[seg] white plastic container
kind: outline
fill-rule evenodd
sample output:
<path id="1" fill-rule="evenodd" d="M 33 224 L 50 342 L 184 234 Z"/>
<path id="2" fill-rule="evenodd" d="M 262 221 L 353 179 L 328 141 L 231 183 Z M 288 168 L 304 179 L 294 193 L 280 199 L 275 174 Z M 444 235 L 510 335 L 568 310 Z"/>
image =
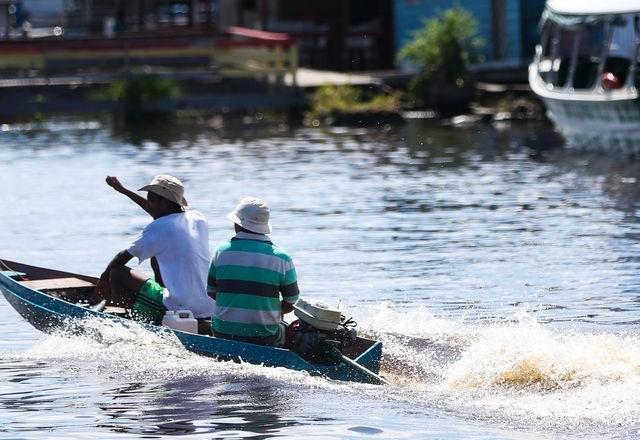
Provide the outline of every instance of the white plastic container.
<path id="1" fill-rule="evenodd" d="M 169 328 L 185 332 L 198 334 L 198 321 L 194 318 L 193 313 L 189 310 L 182 310 L 174 311 L 168 310 L 163 318 L 162 325 Z"/>

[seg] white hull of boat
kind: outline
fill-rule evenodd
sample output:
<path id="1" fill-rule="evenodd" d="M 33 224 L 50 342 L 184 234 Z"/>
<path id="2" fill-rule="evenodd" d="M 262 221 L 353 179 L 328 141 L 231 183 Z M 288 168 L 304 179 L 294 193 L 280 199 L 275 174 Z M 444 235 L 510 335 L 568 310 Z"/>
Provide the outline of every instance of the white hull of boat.
<path id="1" fill-rule="evenodd" d="M 542 99 L 546 104 L 548 116 L 566 139 L 569 147 L 594 151 L 615 152 L 627 155 L 640 156 L 640 102 L 636 100 L 594 101 L 578 101 L 566 99 L 557 99 L 546 97 Z"/>
<path id="2" fill-rule="evenodd" d="M 573 148 L 601 152 L 609 152 L 625 155 L 640 156 L 640 99 L 638 93 L 635 89 L 614 90 L 609 92 L 589 90 L 572 91 L 551 89 L 545 84 L 537 73 L 535 63 L 529 68 L 529 81 L 532 91 L 544 101 L 547 111 L 547 115 L 561 134 L 565 137 L 568 147 Z"/>

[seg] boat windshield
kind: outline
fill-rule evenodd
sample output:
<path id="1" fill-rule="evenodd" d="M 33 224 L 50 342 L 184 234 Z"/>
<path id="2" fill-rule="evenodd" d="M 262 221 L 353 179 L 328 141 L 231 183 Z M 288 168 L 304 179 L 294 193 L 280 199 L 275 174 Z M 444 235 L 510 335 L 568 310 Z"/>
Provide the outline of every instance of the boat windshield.
<path id="1" fill-rule="evenodd" d="M 576 90 L 585 89 L 602 89 L 609 90 L 640 85 L 637 64 L 640 21 L 638 15 L 628 15 L 608 16 L 599 21 L 595 20 L 566 22 L 547 19 L 543 24 L 541 44 L 538 49 L 538 72 L 543 81 L 551 88 Z"/>

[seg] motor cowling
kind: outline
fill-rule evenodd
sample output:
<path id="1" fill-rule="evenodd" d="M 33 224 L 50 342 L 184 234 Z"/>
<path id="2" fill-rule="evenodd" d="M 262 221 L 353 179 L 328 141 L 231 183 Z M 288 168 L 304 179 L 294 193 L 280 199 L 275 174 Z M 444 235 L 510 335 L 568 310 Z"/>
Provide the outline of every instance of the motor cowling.
<path id="1" fill-rule="evenodd" d="M 337 348 L 341 352 L 357 340 L 356 323 L 342 315 L 339 309 L 334 309 L 319 301 L 300 299 L 294 306 L 294 313 L 300 319 L 292 324 L 294 330 L 293 341 L 291 349 L 306 360 L 315 363 L 336 363 L 335 356 L 331 354 L 331 347 Z"/>

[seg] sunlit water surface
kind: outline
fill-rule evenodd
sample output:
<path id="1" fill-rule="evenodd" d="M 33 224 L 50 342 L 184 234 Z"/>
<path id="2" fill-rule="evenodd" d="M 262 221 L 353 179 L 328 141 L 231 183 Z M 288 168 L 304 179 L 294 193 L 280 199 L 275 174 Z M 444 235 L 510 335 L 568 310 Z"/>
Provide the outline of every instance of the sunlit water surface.
<path id="1" fill-rule="evenodd" d="M 218 119 L 127 128 L 107 120 L 75 122 L 67 119 L 38 125 L 7 124 L 0 130 L 0 173 L 4 206 L 0 213 L 2 258 L 95 275 L 150 221 L 142 211 L 104 184 L 105 175 L 115 175 L 133 189 L 163 171 L 183 178 L 190 204 L 208 215 L 212 244 L 230 237 L 232 230 L 224 216 L 243 195 L 264 197 L 272 207 L 273 238 L 295 257 L 302 294 L 336 304 L 339 299 L 362 331 L 385 342 L 383 373 L 395 384 L 386 387 L 335 382 L 283 369 L 219 362 L 188 353 L 175 342 L 142 331 L 95 323 L 100 339 L 37 333 L 0 297 L 0 438 L 99 438 L 183 435 L 222 438 L 308 437 L 313 438 L 637 438 L 640 434 L 640 288 L 639 165 L 628 161 L 565 152 L 560 139 L 544 124 L 448 126 L 436 122 L 412 121 L 400 129 L 291 129 L 264 121 L 233 130 Z"/>

